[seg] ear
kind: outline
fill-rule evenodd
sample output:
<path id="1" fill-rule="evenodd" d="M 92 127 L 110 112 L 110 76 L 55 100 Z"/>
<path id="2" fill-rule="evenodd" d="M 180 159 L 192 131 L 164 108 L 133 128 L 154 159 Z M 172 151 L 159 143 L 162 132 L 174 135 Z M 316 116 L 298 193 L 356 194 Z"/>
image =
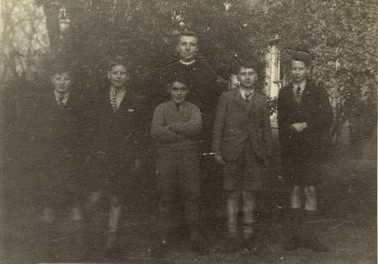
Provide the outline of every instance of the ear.
<path id="1" fill-rule="evenodd" d="M 107 73 L 107 78 L 110 79 L 111 79 L 111 72 L 109 70 Z"/>

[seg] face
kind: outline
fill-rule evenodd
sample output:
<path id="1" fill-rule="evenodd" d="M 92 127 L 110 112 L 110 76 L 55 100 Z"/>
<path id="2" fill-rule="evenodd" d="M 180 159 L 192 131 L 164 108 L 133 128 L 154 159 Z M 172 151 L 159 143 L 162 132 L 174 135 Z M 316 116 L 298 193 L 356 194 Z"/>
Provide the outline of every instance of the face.
<path id="1" fill-rule="evenodd" d="M 112 86 L 115 88 L 120 88 L 124 87 L 126 83 L 129 78 L 129 75 L 126 67 L 122 65 L 115 65 L 117 66 L 113 66 L 110 71 L 109 70 L 107 76 L 110 81 Z"/>
<path id="2" fill-rule="evenodd" d="M 184 102 L 189 92 L 189 90 L 186 85 L 180 82 L 176 81 L 172 83 L 172 84 L 168 90 L 169 95 L 170 93 L 171 99 L 174 103 L 180 103 Z"/>
<path id="3" fill-rule="evenodd" d="M 55 91 L 59 93 L 66 93 L 70 90 L 71 84 L 71 77 L 69 72 L 63 72 L 61 73 L 55 73 L 52 77 L 51 75 L 50 79 L 54 86 Z"/>
<path id="4" fill-rule="evenodd" d="M 309 74 L 310 70 L 308 66 L 307 67 L 305 63 L 306 62 L 293 60 L 291 64 L 291 73 L 293 80 L 294 83 L 300 83 L 306 79 L 308 74 Z"/>
<path id="5" fill-rule="evenodd" d="M 245 88 L 249 89 L 253 88 L 253 85 L 256 81 L 258 77 L 257 73 L 256 72 L 253 68 L 247 68 L 241 67 L 241 68 L 237 76 L 238 81 L 239 81 L 241 86 Z"/>
<path id="6" fill-rule="evenodd" d="M 176 49 L 179 55 L 180 59 L 189 61 L 193 60 L 199 49 L 198 46 L 198 38 L 193 36 L 181 36 L 179 40 L 179 42 Z"/>

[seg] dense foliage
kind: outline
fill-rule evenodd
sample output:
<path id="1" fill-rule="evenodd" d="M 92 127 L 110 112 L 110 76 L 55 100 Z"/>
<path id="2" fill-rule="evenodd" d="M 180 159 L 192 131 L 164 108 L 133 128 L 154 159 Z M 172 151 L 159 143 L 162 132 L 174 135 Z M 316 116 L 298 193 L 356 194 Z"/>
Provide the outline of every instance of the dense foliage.
<path id="1" fill-rule="evenodd" d="M 50 0 L 34 0 L 38 6 L 43 6 L 46 14 L 52 53 L 67 51 L 81 68 L 80 76 L 87 82 L 97 83 L 104 70 L 105 61 L 115 53 L 127 55 L 132 62 L 138 83 L 146 93 L 152 84 L 141 80 L 147 80 L 154 68 L 163 65 L 174 58 L 175 35 L 181 30 L 188 29 L 197 32 L 200 37 L 200 50 L 218 74 L 220 80 L 227 80 L 237 58 L 249 56 L 262 56 L 272 39 L 278 37 L 282 56 L 283 68 L 283 77 L 287 76 L 287 63 L 291 50 L 299 43 L 307 44 L 315 54 L 313 75 L 326 83 L 332 99 L 336 120 L 332 134 L 336 139 L 342 125 L 349 120 L 357 136 L 370 135 L 376 124 L 377 50 L 377 6 L 375 0 L 243 0 L 237 1 L 215 0 L 68 0 L 61 1 Z M 68 33 L 64 34 L 58 31 L 57 11 L 62 6 L 66 6 L 72 24 Z"/>

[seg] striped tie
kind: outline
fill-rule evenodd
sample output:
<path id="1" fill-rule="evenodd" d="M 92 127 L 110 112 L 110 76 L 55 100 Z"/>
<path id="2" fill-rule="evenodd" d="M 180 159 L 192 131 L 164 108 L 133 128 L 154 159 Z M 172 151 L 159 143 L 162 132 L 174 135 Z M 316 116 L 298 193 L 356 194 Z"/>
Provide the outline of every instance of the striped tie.
<path id="1" fill-rule="evenodd" d="M 116 88 L 112 94 L 111 99 L 111 105 L 114 113 L 115 111 L 116 113 L 117 107 L 117 91 Z"/>

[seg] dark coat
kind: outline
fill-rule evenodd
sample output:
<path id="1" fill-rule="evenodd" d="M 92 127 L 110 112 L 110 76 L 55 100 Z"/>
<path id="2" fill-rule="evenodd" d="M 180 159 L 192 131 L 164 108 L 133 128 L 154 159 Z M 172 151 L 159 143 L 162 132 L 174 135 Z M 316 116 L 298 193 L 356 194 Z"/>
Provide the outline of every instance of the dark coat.
<path id="1" fill-rule="evenodd" d="M 123 99 L 116 112 L 113 111 L 110 100 L 109 93 L 109 88 L 97 91 L 90 100 L 90 106 L 87 115 L 89 122 L 89 132 L 91 145 L 92 161 L 93 162 L 91 175 L 92 175 L 95 188 L 109 188 L 116 192 L 122 192 L 122 182 L 126 183 L 131 178 L 126 175 L 130 173 L 130 169 L 136 159 L 140 157 L 143 150 L 142 144 L 146 132 L 146 117 L 144 109 L 145 106 L 143 98 L 127 91 Z"/>
<path id="2" fill-rule="evenodd" d="M 66 206 L 80 199 L 84 177 L 84 168 L 83 163 L 86 153 L 85 143 L 83 135 L 84 127 L 84 105 L 82 96 L 71 91 L 65 108 L 58 105 L 52 89 L 48 92 L 30 97 L 33 107 L 28 108 L 31 111 L 28 118 L 33 122 L 30 128 L 32 143 L 34 147 L 34 174 L 39 185 L 42 203 L 49 204 L 54 207 L 59 206 Z"/>
<path id="3" fill-rule="evenodd" d="M 271 136 L 270 113 L 266 96 L 254 91 L 251 101 L 249 110 L 246 103 L 238 90 L 234 90 L 223 93 L 219 100 L 214 124 L 212 144 L 212 152 L 220 152 L 226 161 L 234 161 L 238 159 L 248 142 L 256 155 L 265 161 L 271 156 L 272 140 Z"/>
<path id="4" fill-rule="evenodd" d="M 293 90 L 293 85 L 291 84 L 281 89 L 279 93 L 277 113 L 279 132 L 279 140 L 281 145 L 282 163 L 284 173 L 290 175 L 295 174 L 296 168 L 296 164 L 309 164 L 309 167 L 303 169 L 308 174 L 315 173 L 314 177 L 319 177 L 320 173 L 320 166 L 321 152 L 324 136 L 331 124 L 333 118 L 332 109 L 329 102 L 328 96 L 323 84 L 308 80 L 302 94 L 301 102 L 297 104 Z M 308 126 L 302 133 L 298 133 L 291 130 L 290 127 L 292 124 L 298 122 L 306 122 Z"/>

